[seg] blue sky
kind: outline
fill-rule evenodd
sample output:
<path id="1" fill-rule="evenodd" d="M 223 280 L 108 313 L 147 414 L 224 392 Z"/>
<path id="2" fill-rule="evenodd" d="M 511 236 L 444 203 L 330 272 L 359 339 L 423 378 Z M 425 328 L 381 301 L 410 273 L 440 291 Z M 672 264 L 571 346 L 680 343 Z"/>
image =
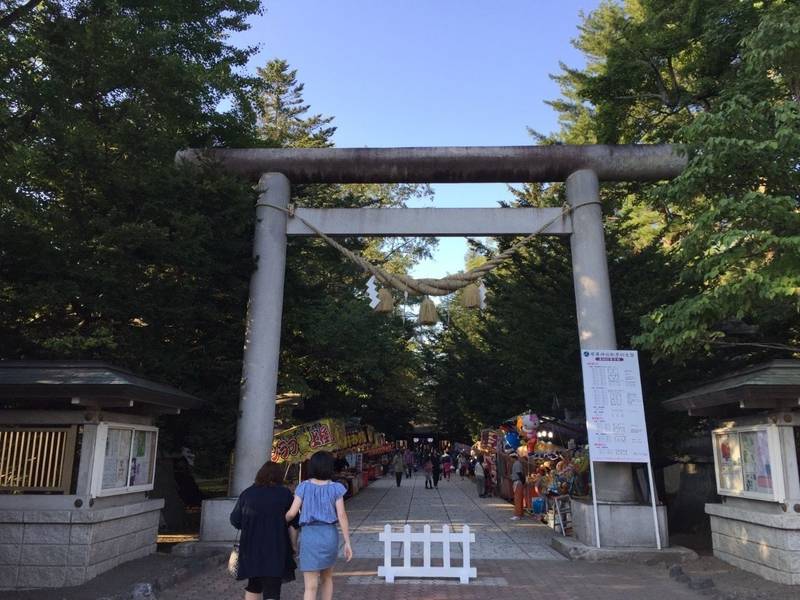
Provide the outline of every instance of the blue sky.
<path id="1" fill-rule="evenodd" d="M 273 0 L 265 2 L 265 15 L 251 20 L 252 30 L 234 36 L 233 43 L 259 45 L 260 51 L 250 64 L 253 69 L 276 57 L 287 60 L 305 86 L 305 97 L 313 112 L 335 116 L 335 145 L 342 147 L 365 147 L 463 145 L 523 145 L 532 143 L 527 127 L 546 133 L 558 128 L 556 116 L 543 100 L 558 98 L 558 88 L 548 75 L 559 72 L 559 60 L 571 66 L 583 66 L 584 59 L 569 43 L 577 35 L 580 11 L 589 12 L 598 6 L 597 0 Z M 497 201 L 510 198 L 505 185 L 500 184 L 436 185 L 433 206 L 450 207 L 496 206 Z M 467 246 L 464 239 L 442 239 L 434 259 L 416 266 L 414 275 L 436 277 L 462 269 Z"/>

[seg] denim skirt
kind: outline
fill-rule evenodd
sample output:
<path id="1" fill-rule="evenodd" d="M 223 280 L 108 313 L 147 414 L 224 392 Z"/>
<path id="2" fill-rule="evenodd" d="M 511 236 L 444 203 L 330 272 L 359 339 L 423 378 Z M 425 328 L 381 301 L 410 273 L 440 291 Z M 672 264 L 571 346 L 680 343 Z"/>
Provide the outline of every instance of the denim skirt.
<path id="1" fill-rule="evenodd" d="M 339 537 L 337 525 L 321 523 L 314 523 L 301 527 L 300 538 L 299 571 L 319 571 L 332 567 L 338 555 Z"/>

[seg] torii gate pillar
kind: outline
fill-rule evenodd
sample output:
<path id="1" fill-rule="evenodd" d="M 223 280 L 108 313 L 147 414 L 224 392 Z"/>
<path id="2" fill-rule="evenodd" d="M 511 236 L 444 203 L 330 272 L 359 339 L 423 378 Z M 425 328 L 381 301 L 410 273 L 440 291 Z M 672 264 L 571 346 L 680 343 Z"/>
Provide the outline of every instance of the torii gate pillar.
<path id="1" fill-rule="evenodd" d="M 271 454 L 275 415 L 284 289 L 287 237 L 287 213 L 269 207 L 287 208 L 290 197 L 290 181 L 281 173 L 265 173 L 258 182 L 253 257 L 255 266 L 250 280 L 250 296 L 248 304 L 239 408 L 238 414 L 233 477 L 229 492 L 235 496 L 251 485 L 258 470 Z"/>
<path id="2" fill-rule="evenodd" d="M 287 208 L 290 197 L 290 182 L 284 174 L 271 172 L 263 174 L 258 181 L 253 248 L 254 269 L 250 281 L 236 437 L 233 471 L 229 487 L 229 497 L 204 500 L 201 509 L 200 541 L 211 546 L 220 545 L 226 548 L 238 536 L 228 519 L 241 492 L 252 484 L 258 470 L 271 455 L 274 427 L 280 348 L 287 242 L 287 213 L 270 207 Z"/>
<path id="3" fill-rule="evenodd" d="M 598 176 L 591 170 L 577 170 L 566 179 L 566 190 L 567 200 L 572 210 L 572 233 L 570 240 L 580 349 L 617 349 L 612 300 L 608 273 Z M 594 488 L 600 501 L 623 502 L 634 502 L 635 497 L 630 465 L 623 463 L 596 463 Z"/>

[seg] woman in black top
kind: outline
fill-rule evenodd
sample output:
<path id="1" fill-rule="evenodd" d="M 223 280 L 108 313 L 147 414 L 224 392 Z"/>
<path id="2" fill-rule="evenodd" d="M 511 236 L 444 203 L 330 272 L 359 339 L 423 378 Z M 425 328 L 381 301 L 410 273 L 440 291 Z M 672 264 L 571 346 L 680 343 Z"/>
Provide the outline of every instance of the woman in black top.
<path id="1" fill-rule="evenodd" d="M 242 492 L 230 517 L 233 526 L 241 530 L 238 579 L 248 579 L 244 600 L 259 600 L 263 599 L 279 600 L 282 581 L 293 581 L 295 565 L 293 555 L 297 537 L 295 529 L 286 525 L 285 515 L 292 503 L 293 495 L 290 490 L 283 486 L 283 467 L 270 461 L 263 465 L 256 476 L 254 484 Z"/>

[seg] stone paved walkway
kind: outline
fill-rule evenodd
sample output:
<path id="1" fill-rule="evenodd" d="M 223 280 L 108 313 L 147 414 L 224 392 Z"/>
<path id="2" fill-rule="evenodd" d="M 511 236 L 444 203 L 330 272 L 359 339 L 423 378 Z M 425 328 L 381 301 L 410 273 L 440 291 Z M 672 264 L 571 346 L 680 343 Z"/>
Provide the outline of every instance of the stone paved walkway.
<path id="1" fill-rule="evenodd" d="M 676 600 L 698 599 L 704 597 L 669 578 L 665 569 L 634 564 L 570 562 L 549 548 L 549 541 L 554 532 L 530 519 L 511 522 L 512 506 L 501 499 L 493 498 L 479 499 L 472 482 L 457 477 L 440 483 L 438 490 L 425 490 L 423 476 L 417 474 L 396 489 L 393 478 L 387 477 L 374 483 L 346 503 L 350 519 L 355 558 L 350 564 L 340 560 L 336 567 L 334 597 L 364 600 L 484 600 L 490 598 L 546 598 L 550 600 L 624 600 L 649 597 Z M 478 578 L 465 586 L 454 580 L 437 580 L 398 579 L 394 584 L 386 584 L 376 573 L 383 556 L 383 545 L 376 540 L 386 522 L 397 528 L 408 523 L 417 530 L 427 523 L 434 529 L 448 523 L 457 530 L 466 523 L 475 530 L 476 540 L 472 551 Z M 221 566 L 158 594 L 159 600 L 216 600 L 243 598 L 243 582 L 233 581 Z M 297 572 L 299 581 L 284 586 L 282 600 L 298 600 L 302 598 L 302 574 Z M 460 554 L 453 548 L 454 559 Z"/>
<path id="2" fill-rule="evenodd" d="M 446 523 L 456 532 L 466 524 L 474 531 L 476 540 L 471 549 L 474 559 L 520 559 L 567 560 L 549 547 L 553 530 L 529 518 L 512 522 L 513 510 L 511 504 L 500 498 L 479 498 L 474 483 L 468 479 L 461 480 L 458 476 L 440 482 L 437 489 L 425 490 L 423 474 L 417 473 L 409 479 L 404 479 L 398 489 L 393 477 L 386 477 L 375 482 L 346 503 L 351 526 L 351 537 L 355 556 L 361 558 L 370 557 L 383 558 L 383 544 L 377 540 L 386 523 L 397 529 L 408 523 L 414 531 L 421 531 L 424 524 L 430 524 L 434 532 Z M 422 556 L 422 544 L 414 544 L 412 557 Z M 432 557 L 441 556 L 441 545 L 433 545 Z M 461 552 L 458 544 L 451 549 L 452 557 L 460 557 Z M 401 544 L 396 543 L 392 555 L 400 557 Z"/>
<path id="3" fill-rule="evenodd" d="M 633 564 L 623 564 L 536 560 L 475 560 L 478 578 L 466 586 L 453 581 L 398 580 L 392 585 L 375 576 L 378 559 L 355 559 L 350 563 L 337 564 L 334 577 L 334 598 L 348 598 L 360 600 L 486 600 L 494 598 L 506 598 L 510 600 L 544 599 L 551 600 L 635 600 L 645 598 L 667 598 L 671 600 L 698 600 L 706 597 L 669 578 L 666 569 Z M 221 567 L 158 594 L 158 600 L 237 600 L 243 597 L 244 582 L 233 581 Z M 303 595 L 302 575 L 300 580 L 283 586 L 281 600 L 301 600 Z"/>

